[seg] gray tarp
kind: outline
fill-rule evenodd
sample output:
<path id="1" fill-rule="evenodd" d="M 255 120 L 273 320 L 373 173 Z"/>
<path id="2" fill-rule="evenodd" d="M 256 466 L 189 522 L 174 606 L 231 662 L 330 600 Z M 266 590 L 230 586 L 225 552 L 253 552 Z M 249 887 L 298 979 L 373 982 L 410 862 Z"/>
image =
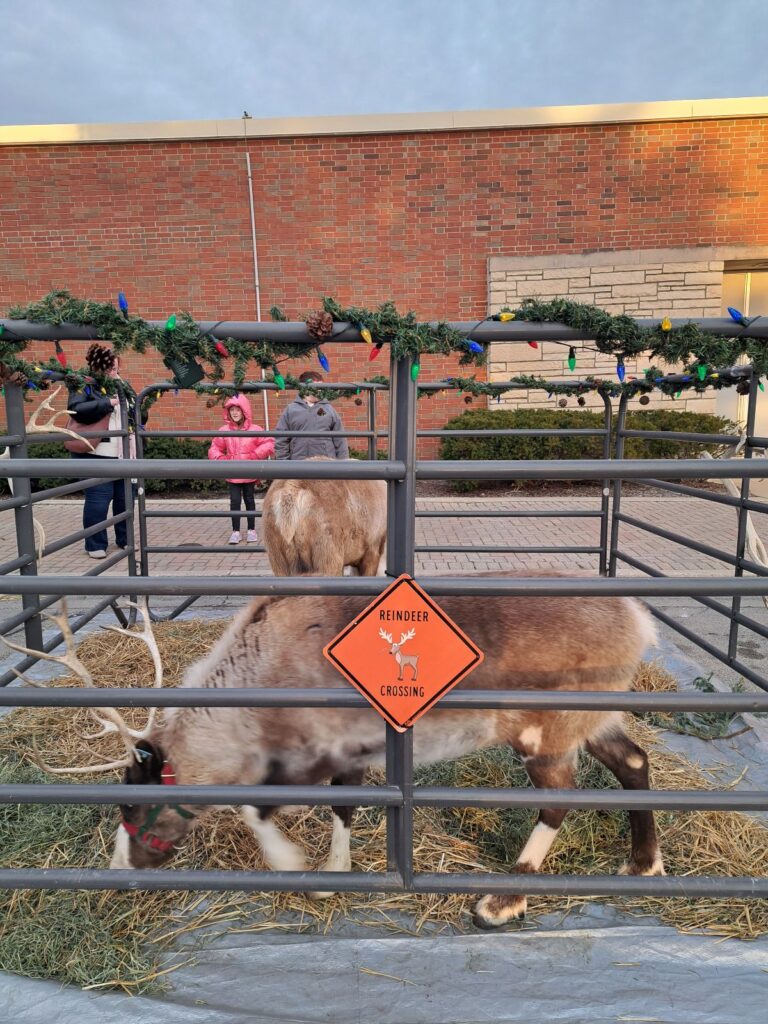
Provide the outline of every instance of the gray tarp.
<path id="1" fill-rule="evenodd" d="M 172 990 L 156 998 L 64 989 L 54 983 L 0 976 L 1 1024 L 75 1024 L 218 1024 L 282 1022 L 332 1022 L 338 1024 L 500 1024 L 504 1022 L 590 1024 L 621 1021 L 690 1024 L 765 1024 L 768 1014 L 768 942 L 719 941 L 711 937 L 680 935 L 673 928 L 635 921 L 595 905 L 557 925 L 507 933 L 432 936 L 380 935 L 368 929 L 350 928 L 347 935 L 222 935 L 206 948 L 181 950 L 167 959 L 169 964 L 192 957 L 193 962 L 171 975 Z"/>

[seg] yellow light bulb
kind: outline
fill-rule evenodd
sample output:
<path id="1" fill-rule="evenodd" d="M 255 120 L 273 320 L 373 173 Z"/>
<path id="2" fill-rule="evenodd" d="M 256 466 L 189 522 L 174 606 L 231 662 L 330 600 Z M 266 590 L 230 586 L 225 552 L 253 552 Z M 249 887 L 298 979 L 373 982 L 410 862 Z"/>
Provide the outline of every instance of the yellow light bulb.
<path id="1" fill-rule="evenodd" d="M 507 322 L 515 319 L 515 314 L 511 312 L 501 312 L 498 316 L 500 322 Z"/>
<path id="2" fill-rule="evenodd" d="M 361 335 L 367 344 L 372 345 L 373 343 L 373 338 L 370 330 L 366 327 L 362 327 L 360 330 Z"/>
<path id="3" fill-rule="evenodd" d="M 672 324 L 671 320 L 666 316 L 661 323 L 661 329 L 665 332 L 669 332 L 672 328 Z"/>

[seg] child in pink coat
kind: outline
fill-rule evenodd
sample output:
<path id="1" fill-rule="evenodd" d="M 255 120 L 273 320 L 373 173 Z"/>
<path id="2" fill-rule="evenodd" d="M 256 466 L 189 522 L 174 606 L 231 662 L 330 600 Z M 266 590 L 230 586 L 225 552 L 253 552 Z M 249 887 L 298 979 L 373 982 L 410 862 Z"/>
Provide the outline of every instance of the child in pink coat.
<path id="1" fill-rule="evenodd" d="M 264 460 L 274 455 L 274 439 L 268 438 L 231 436 L 214 438 L 209 451 L 209 458 L 213 460 Z M 258 431 L 264 429 L 253 423 L 251 406 L 245 395 L 237 394 L 224 402 L 225 420 L 221 431 L 250 430 Z M 247 511 L 255 511 L 254 485 L 259 480 L 228 479 L 231 511 L 239 512 L 242 503 Z M 232 516 L 232 531 L 228 544 L 236 544 L 241 541 L 240 516 Z M 258 539 L 255 529 L 255 520 L 253 516 L 247 516 L 247 543 L 257 543 Z"/>

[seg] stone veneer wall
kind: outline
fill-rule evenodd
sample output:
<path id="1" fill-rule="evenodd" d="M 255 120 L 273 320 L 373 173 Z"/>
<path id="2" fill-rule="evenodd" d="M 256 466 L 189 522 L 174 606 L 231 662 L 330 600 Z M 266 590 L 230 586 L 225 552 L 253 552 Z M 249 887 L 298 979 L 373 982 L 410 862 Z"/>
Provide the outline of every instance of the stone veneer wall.
<path id="1" fill-rule="evenodd" d="M 695 250 L 676 249 L 592 254 L 584 256 L 492 257 L 489 261 L 489 315 L 508 305 L 514 308 L 527 297 L 547 299 L 565 297 L 599 306 L 609 312 L 643 316 L 700 317 L 721 315 L 724 260 L 705 258 Z M 488 371 L 490 380 L 503 380 L 524 372 L 559 379 L 577 378 L 582 375 L 595 374 L 615 379 L 616 360 L 588 350 L 589 343 L 576 343 L 577 365 L 573 374 L 567 367 L 568 347 L 554 342 L 540 342 L 537 351 L 524 344 L 494 343 L 490 354 Z M 507 394 L 495 408 L 514 407 L 518 405 L 551 406 L 553 401 L 543 392 Z M 708 412 L 715 411 L 714 391 L 701 396 L 683 397 L 676 402 L 676 408 Z M 627 376 L 640 375 L 649 362 L 647 356 L 626 362 Z M 586 396 L 588 408 L 602 408 L 602 401 L 593 394 Z M 656 394 L 651 397 L 651 407 L 670 401 Z"/>

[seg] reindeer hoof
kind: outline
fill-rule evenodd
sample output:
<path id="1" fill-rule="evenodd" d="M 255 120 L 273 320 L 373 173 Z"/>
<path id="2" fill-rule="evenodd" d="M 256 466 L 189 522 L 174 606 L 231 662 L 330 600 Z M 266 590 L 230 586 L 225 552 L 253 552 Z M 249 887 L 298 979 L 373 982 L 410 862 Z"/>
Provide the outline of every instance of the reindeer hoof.
<path id="1" fill-rule="evenodd" d="M 338 894 L 334 891 L 313 891 L 308 894 L 311 899 L 316 900 L 322 901 L 333 897 Z"/>
<path id="2" fill-rule="evenodd" d="M 655 876 L 664 876 L 666 873 L 661 855 L 657 853 L 651 861 L 638 862 L 630 860 L 619 869 L 618 874 L 623 875 L 644 876 L 648 877 Z"/>
<path id="3" fill-rule="evenodd" d="M 486 930 L 494 930 L 512 921 L 524 920 L 527 908 L 527 897 L 519 895 L 487 895 L 480 899 L 473 910 L 473 923 L 479 928 Z"/>

